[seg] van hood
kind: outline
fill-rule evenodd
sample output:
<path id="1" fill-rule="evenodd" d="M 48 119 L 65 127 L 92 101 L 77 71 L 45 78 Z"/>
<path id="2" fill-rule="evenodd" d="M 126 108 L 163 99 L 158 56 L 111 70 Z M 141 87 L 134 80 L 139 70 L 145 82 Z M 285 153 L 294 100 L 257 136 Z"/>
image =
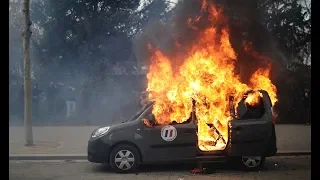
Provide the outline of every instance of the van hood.
<path id="1" fill-rule="evenodd" d="M 105 126 L 110 126 L 112 128 L 119 128 L 124 127 L 130 124 L 132 124 L 132 121 L 128 121 L 130 122 L 115 122 L 107 125 Z"/>

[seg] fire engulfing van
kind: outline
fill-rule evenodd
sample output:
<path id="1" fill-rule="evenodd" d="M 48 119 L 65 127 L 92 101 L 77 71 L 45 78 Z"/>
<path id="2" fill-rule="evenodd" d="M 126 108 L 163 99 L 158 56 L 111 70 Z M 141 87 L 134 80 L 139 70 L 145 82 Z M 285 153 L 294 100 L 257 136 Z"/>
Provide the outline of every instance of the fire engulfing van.
<path id="1" fill-rule="evenodd" d="M 153 113 L 154 101 L 149 103 L 133 117 L 127 121 L 119 124 L 97 128 L 92 134 L 88 143 L 88 161 L 96 163 L 108 163 L 116 172 L 123 172 L 132 171 L 137 168 L 142 163 L 147 164 L 152 163 L 171 162 L 194 161 L 213 161 L 228 160 L 248 170 L 259 170 L 263 165 L 266 157 L 274 156 L 277 150 L 276 141 L 275 126 L 273 122 L 273 114 L 271 101 L 267 92 L 261 90 L 257 105 L 250 107 L 244 102 L 248 96 L 244 96 L 237 106 L 234 106 L 232 97 L 229 98 L 230 106 L 230 115 L 231 119 L 228 124 L 227 131 L 227 136 L 219 131 L 218 125 L 214 123 L 205 125 L 214 138 L 206 139 L 200 139 L 197 126 L 201 126 L 197 120 L 197 115 L 193 109 L 190 118 L 182 123 L 173 122 L 165 125 L 158 124 Z"/>

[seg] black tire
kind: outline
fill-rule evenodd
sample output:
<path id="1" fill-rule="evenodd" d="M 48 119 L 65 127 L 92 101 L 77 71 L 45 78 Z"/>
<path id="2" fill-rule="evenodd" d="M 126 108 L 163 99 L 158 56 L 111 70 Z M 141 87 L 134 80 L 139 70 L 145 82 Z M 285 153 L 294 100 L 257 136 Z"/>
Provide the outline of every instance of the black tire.
<path id="1" fill-rule="evenodd" d="M 130 145 L 122 144 L 118 145 L 112 150 L 112 151 L 110 155 L 109 162 L 111 167 L 115 172 L 122 173 L 133 172 L 137 169 L 140 164 L 140 156 L 137 149 L 134 147 Z M 116 162 L 116 159 L 118 159 L 118 162 Z"/>
<path id="2" fill-rule="evenodd" d="M 259 171 L 263 168 L 265 161 L 265 156 L 241 156 L 243 157 L 238 157 L 237 160 L 239 166 L 238 166 L 241 170 L 250 171 Z"/>

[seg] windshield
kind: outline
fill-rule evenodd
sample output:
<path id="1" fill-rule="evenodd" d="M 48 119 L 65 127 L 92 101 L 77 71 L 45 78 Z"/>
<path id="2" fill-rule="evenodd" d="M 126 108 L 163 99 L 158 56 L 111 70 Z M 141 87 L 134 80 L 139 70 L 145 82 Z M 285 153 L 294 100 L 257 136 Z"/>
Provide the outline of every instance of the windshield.
<path id="1" fill-rule="evenodd" d="M 146 109 L 154 103 L 154 101 L 151 102 L 143 106 L 134 116 L 130 118 L 126 121 L 124 122 L 128 122 L 133 121 L 139 117 Z"/>

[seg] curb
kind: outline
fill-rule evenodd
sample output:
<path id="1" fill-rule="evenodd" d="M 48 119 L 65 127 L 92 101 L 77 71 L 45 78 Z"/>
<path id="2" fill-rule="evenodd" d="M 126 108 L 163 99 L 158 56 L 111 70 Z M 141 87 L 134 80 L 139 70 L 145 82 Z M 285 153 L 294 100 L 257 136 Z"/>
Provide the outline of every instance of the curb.
<path id="1" fill-rule="evenodd" d="M 277 152 L 276 156 L 291 156 L 306 155 L 311 155 L 311 150 L 309 151 L 281 151 Z"/>
<path id="2" fill-rule="evenodd" d="M 87 160 L 87 155 L 85 154 L 55 154 L 57 155 L 49 154 L 22 154 L 18 155 L 9 155 L 9 160 L 63 160 L 67 161 L 78 160 Z M 276 156 L 292 156 L 307 155 L 311 155 L 311 151 L 279 151 L 281 152 L 277 152 Z"/>

